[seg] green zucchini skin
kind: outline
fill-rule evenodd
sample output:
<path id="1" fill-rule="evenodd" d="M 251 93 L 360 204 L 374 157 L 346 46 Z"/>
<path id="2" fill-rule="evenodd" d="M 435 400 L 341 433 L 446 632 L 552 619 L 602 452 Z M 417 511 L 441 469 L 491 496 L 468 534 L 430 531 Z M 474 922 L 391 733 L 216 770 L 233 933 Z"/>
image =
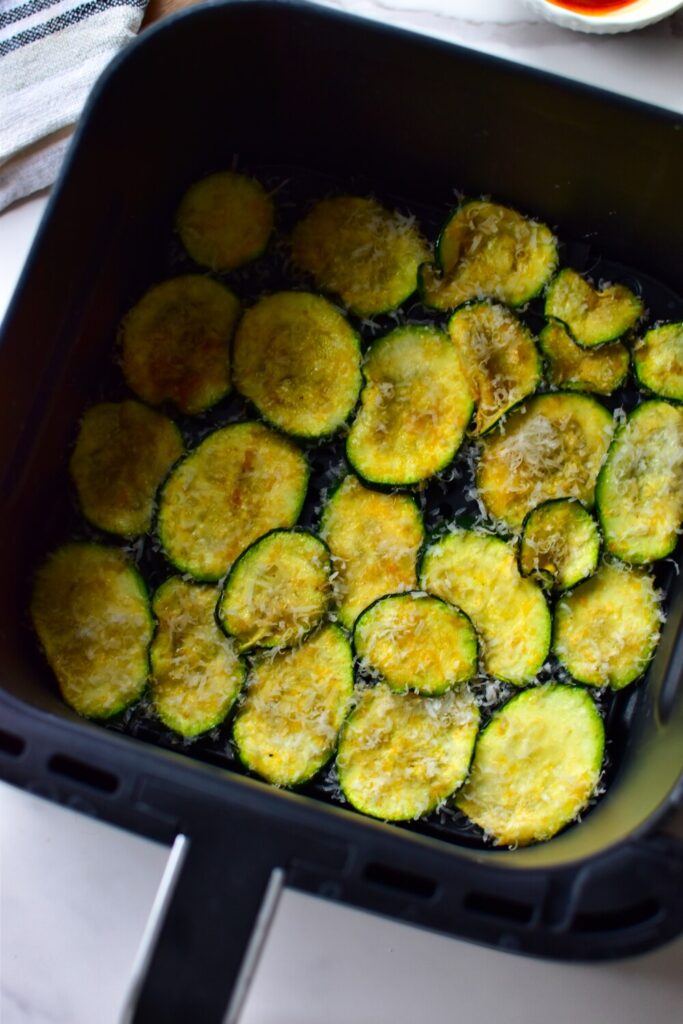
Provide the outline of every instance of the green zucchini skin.
<path id="1" fill-rule="evenodd" d="M 639 405 L 617 430 L 598 478 L 596 490 L 597 508 L 607 550 L 623 561 L 633 564 L 644 564 L 666 557 L 674 550 L 683 516 L 683 409 L 659 399 L 652 399 Z"/>
<path id="2" fill-rule="evenodd" d="M 570 268 L 563 268 L 547 287 L 545 305 L 545 316 L 565 322 L 576 344 L 587 349 L 602 346 L 618 339 L 634 326 L 643 315 L 644 309 L 642 300 L 627 288 L 621 284 L 609 285 L 601 289 L 595 289 L 590 282 Z"/>
<path id="3" fill-rule="evenodd" d="M 330 576 L 332 572 L 329 550 L 326 543 L 309 531 L 294 527 L 293 530 L 275 529 L 257 540 L 238 557 L 228 574 L 216 608 L 217 622 L 226 635 L 234 637 L 242 652 L 256 647 L 289 647 L 299 642 L 319 624 L 327 610 L 331 599 Z M 255 595 L 255 583 L 259 577 L 259 568 L 266 579 L 260 603 Z"/>
<path id="4" fill-rule="evenodd" d="M 568 590 L 597 570 L 601 549 L 601 534 L 589 511 L 576 499 L 561 498 L 542 503 L 528 513 L 522 526 L 519 551 L 519 564 L 522 575 L 536 577 L 543 585 L 559 591 Z"/>
<path id="5" fill-rule="evenodd" d="M 601 774 L 605 743 L 604 724 L 592 699 L 586 690 L 552 682 L 517 694 L 495 712 L 477 740 L 469 778 L 455 798 L 456 805 L 498 845 L 521 846 L 549 839 L 578 816 L 595 794 Z"/>
<path id="6" fill-rule="evenodd" d="M 674 323 L 660 324 L 652 328 L 636 341 L 632 351 L 634 371 L 640 386 L 648 392 L 659 397 L 678 402 L 683 402 L 683 321 Z"/>
<path id="7" fill-rule="evenodd" d="M 357 474 L 368 482 L 388 486 L 404 486 L 418 483 L 437 473 L 451 462 L 462 442 L 473 411 L 471 395 L 457 355 L 447 335 L 433 327 L 407 326 L 398 328 L 374 342 L 367 353 L 363 370 L 365 382 L 361 395 L 361 405 L 347 438 L 346 453 L 348 461 Z"/>
<path id="8" fill-rule="evenodd" d="M 547 364 L 547 374 L 550 384 L 563 390 L 579 391 L 608 396 L 625 383 L 629 373 L 630 361 L 628 349 L 619 341 L 608 343 L 592 350 L 582 348 L 575 342 L 567 325 L 551 317 L 539 334 L 539 343 Z"/>

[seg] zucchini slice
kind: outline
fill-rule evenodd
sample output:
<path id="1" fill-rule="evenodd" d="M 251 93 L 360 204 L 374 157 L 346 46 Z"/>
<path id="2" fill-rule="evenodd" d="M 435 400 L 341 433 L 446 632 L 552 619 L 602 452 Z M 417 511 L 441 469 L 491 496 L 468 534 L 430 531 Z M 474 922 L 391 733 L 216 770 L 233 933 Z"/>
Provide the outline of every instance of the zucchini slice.
<path id="1" fill-rule="evenodd" d="M 562 591 L 570 588 L 593 573 L 597 568 L 600 551 L 600 534 L 596 523 L 590 514 L 578 500 L 571 498 L 548 501 L 532 510 L 524 521 L 520 543 L 520 568 L 523 575 L 536 577 L 543 585 Z"/>
<path id="2" fill-rule="evenodd" d="M 148 290 L 122 321 L 121 335 L 123 372 L 129 386 L 138 397 L 153 406 L 169 400 L 185 413 L 193 416 L 211 407 L 230 392 L 229 347 L 240 312 L 240 302 L 229 289 L 204 276 L 187 275 L 168 280 Z"/>
<path id="3" fill-rule="evenodd" d="M 236 559 L 254 540 L 273 529 L 291 527 L 296 523 L 306 495 L 309 472 L 304 455 L 292 442 L 257 422 L 246 422 L 228 426 L 211 433 L 173 470 L 161 491 L 157 531 L 166 556 L 178 570 L 204 580 L 216 580 L 224 575 Z"/>
<path id="4" fill-rule="evenodd" d="M 241 651 L 256 647 L 290 646 L 298 642 L 319 623 L 326 611 L 331 597 L 330 575 L 332 570 L 327 546 L 312 534 L 302 531 L 275 530 L 255 542 L 235 562 L 228 576 L 217 610 L 217 616 L 226 633 L 235 637 Z"/>
<path id="5" fill-rule="evenodd" d="M 545 304 L 546 317 L 553 317 L 565 322 L 578 346 L 588 348 L 604 344 L 620 337 L 640 319 L 644 310 L 643 301 L 626 287 L 619 284 L 606 285 L 597 289 L 587 280 L 574 270 L 566 268 L 559 272 L 547 289 Z"/>
<path id="6" fill-rule="evenodd" d="M 128 538 L 134 538 L 150 530 L 156 492 L 171 467 L 184 452 L 183 438 L 174 423 L 163 415 L 132 400 L 120 403 L 101 403 L 90 408 L 83 418 L 73 454 L 70 461 L 70 470 L 84 516 L 95 526 L 105 531 Z"/>
<path id="7" fill-rule="evenodd" d="M 460 308 L 451 316 L 448 327 L 450 336 L 457 350 L 477 408 L 474 423 L 474 434 L 482 434 L 491 428 L 508 409 L 535 391 L 542 378 L 542 367 L 540 357 L 531 333 L 514 314 L 503 306 L 489 302 L 478 302 Z"/>
<path id="8" fill-rule="evenodd" d="M 574 342 L 566 326 L 558 320 L 550 319 L 540 334 L 539 342 L 548 364 L 548 378 L 551 384 L 559 388 L 608 395 L 624 383 L 629 371 L 629 352 L 620 341 L 605 345 L 595 350 L 585 350 Z"/>
<path id="9" fill-rule="evenodd" d="M 408 495 L 388 494 L 367 489 L 352 475 L 348 475 L 331 496 L 325 508 L 321 523 L 321 534 L 332 553 L 334 597 L 340 620 L 346 628 L 352 629 L 357 616 L 378 598 L 395 592 L 413 590 L 416 585 L 416 560 L 424 539 L 424 529 L 417 503 Z"/>
<path id="10" fill-rule="evenodd" d="M 468 691 L 450 692 L 441 697 L 427 698 L 412 694 L 398 695 L 383 683 L 361 693 L 356 707 L 345 723 L 340 738 L 337 761 L 341 789 L 349 803 L 362 813 L 385 820 L 411 820 L 426 816 L 451 795 L 462 783 L 468 772 L 479 724 L 479 712 Z"/>
<path id="11" fill-rule="evenodd" d="M 422 300 L 427 305 L 440 310 L 453 309 L 467 301 L 487 297 L 500 300 L 511 306 L 520 306 L 538 294 L 555 270 L 557 263 L 557 241 L 545 225 L 524 217 L 513 209 L 483 200 L 475 200 L 463 204 L 450 216 L 442 230 L 436 246 L 437 266 L 426 264 L 421 268 L 420 281 Z"/>
<path id="12" fill-rule="evenodd" d="M 457 530 L 430 545 L 426 550 L 421 564 L 420 582 L 423 589 L 461 608 L 472 621 L 480 637 L 484 670 L 494 677 L 521 686 L 532 681 L 545 662 L 551 642 L 551 616 L 542 591 L 533 581 L 520 575 L 514 547 L 500 538 L 465 530 Z"/>
<path id="13" fill-rule="evenodd" d="M 309 438 L 331 435 L 346 421 L 356 404 L 362 383 L 359 338 L 350 325 L 331 303 L 319 296 L 302 292 L 281 292 L 264 298 L 245 313 L 236 334 L 233 357 L 233 374 L 235 387 L 256 406 L 260 413 L 273 424 L 288 433 Z"/>
<path id="14" fill-rule="evenodd" d="M 548 500 L 563 497 L 576 497 L 590 508 L 594 502 L 596 478 L 612 438 L 615 423 L 608 410 L 592 397 L 576 393 L 556 392 L 536 396 L 511 413 L 501 431 L 483 438 L 481 455 L 477 470 L 477 484 L 480 495 L 490 515 L 517 531 L 529 510 Z"/>
<path id="15" fill-rule="evenodd" d="M 366 354 L 364 368 L 365 383 L 361 395 L 361 405 L 347 438 L 346 452 L 352 467 L 367 481 L 388 485 L 410 485 L 426 479 L 443 469 L 452 459 L 459 448 L 472 413 L 472 398 L 457 355 L 447 336 L 437 328 L 420 326 L 404 326 L 375 341 Z"/>
<path id="16" fill-rule="evenodd" d="M 219 725 L 229 712 L 243 684 L 246 672 L 232 640 L 226 637 L 218 627 L 214 613 L 220 590 L 214 586 L 189 583 L 176 576 L 167 580 L 155 593 L 152 606 L 158 623 L 150 653 L 151 668 L 150 689 L 156 713 L 168 728 L 185 737 L 192 738 Z"/>
<path id="17" fill-rule="evenodd" d="M 643 569 L 631 568 L 615 563 L 604 563 L 594 576 L 579 585 L 558 603 L 555 613 L 553 648 L 555 654 L 575 680 L 589 685 L 621 689 L 643 674 L 655 650 L 659 637 L 661 616 L 658 596 L 652 576 Z"/>
<path id="18" fill-rule="evenodd" d="M 344 195 L 321 200 L 296 227 L 292 237 L 293 262 L 311 275 L 319 289 L 337 294 L 350 310 L 362 317 L 370 316 L 395 309 L 416 290 L 418 267 L 428 256 L 428 249 L 413 218 L 386 209 L 373 198 Z"/>
<path id="19" fill-rule="evenodd" d="M 240 758 L 248 768 L 275 785 L 288 787 L 300 785 L 307 781 L 328 761 L 336 746 L 338 733 L 348 712 L 353 694 L 353 660 L 349 643 L 340 627 L 328 624 L 305 640 L 300 646 L 272 655 L 261 654 L 253 663 L 249 673 L 245 701 L 235 720 L 233 734 Z"/>
<path id="20" fill-rule="evenodd" d="M 585 690 L 561 684 L 549 684 L 517 694 L 495 713 L 480 735 L 475 750 L 470 777 L 456 797 L 456 805 L 498 845 L 520 846 L 549 839 L 578 816 L 596 792 L 602 767 L 605 739 L 603 722 L 591 697 Z"/>
<path id="21" fill-rule="evenodd" d="M 411 689 L 425 696 L 439 695 L 471 678 L 477 671 L 478 646 L 476 634 L 471 622 L 463 612 L 442 600 L 419 592 L 382 597 L 360 615 L 355 624 L 353 638 L 356 653 L 373 669 L 381 674 L 391 689 L 401 692 Z"/>
<path id="22" fill-rule="evenodd" d="M 683 517 L 683 410 L 664 401 L 651 399 L 637 407 L 617 432 L 599 477 L 596 491 L 599 516 L 608 550 L 624 561 L 639 564 L 666 557 L 674 549 Z"/>
<path id="23" fill-rule="evenodd" d="M 195 262 L 214 271 L 227 272 L 255 259 L 265 250 L 273 227 L 274 211 L 272 199 L 256 179 L 233 171 L 213 173 L 193 184 L 184 195 L 176 215 L 176 227 L 186 250 Z"/>
<path id="24" fill-rule="evenodd" d="M 142 695 L 148 676 L 148 651 L 153 629 L 147 593 L 140 574 L 119 549 L 91 543 L 69 543 L 54 551 L 37 573 L 31 603 L 33 624 L 48 661 L 56 676 L 63 698 L 78 714 L 95 719 L 108 718 L 122 711 Z"/>
<path id="25" fill-rule="evenodd" d="M 676 401 L 683 401 L 683 322 L 660 325 L 651 329 L 641 338 L 636 341 L 633 350 L 633 359 L 636 376 L 641 386 L 656 395 Z"/>

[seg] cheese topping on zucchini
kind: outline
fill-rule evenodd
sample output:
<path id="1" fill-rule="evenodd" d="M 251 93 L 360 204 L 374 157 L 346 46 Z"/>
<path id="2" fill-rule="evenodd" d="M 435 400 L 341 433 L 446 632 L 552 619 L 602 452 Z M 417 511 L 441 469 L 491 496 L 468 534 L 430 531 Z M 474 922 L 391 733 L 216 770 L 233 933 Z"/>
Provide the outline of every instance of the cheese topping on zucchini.
<path id="1" fill-rule="evenodd" d="M 567 325 L 574 339 L 580 346 L 588 348 L 612 341 L 620 337 L 636 323 L 643 314 L 643 304 L 641 299 L 624 286 L 619 284 L 606 285 L 596 289 L 584 278 L 574 270 L 565 267 L 548 286 L 545 305 L 546 316 L 559 319 Z"/>
<path id="2" fill-rule="evenodd" d="M 330 498 L 322 517 L 321 534 L 331 550 L 333 565 L 333 593 L 341 622 L 350 630 L 361 612 L 381 596 L 414 589 L 417 583 L 416 564 L 418 553 L 424 539 L 424 530 L 419 510 L 414 500 L 410 496 L 377 492 L 364 487 L 354 475 L 348 475 Z"/>
<path id="3" fill-rule="evenodd" d="M 604 751 L 604 725 L 592 699 L 584 690 L 564 685 L 551 684 L 521 692 L 496 712 L 478 738 L 469 779 L 456 798 L 457 806 L 498 845 L 519 846 L 548 839 L 576 818 L 595 794 L 600 776 Z"/>
<path id="4" fill-rule="evenodd" d="M 542 504 L 530 512 L 524 521 L 520 543 L 520 568 L 524 576 L 534 576 L 544 585 L 562 591 L 574 586 L 596 570 L 600 551 L 600 535 L 596 524 L 588 511 L 575 499 L 558 499 Z"/>
<path id="5" fill-rule="evenodd" d="M 467 774 L 479 725 L 479 713 L 468 691 L 450 692 L 441 697 L 426 698 L 413 694 L 397 695 L 383 683 L 361 693 L 356 707 L 345 724 L 340 738 L 337 763 L 341 788 L 347 800 L 360 812 L 385 820 L 411 820 L 427 815 L 450 796 L 462 783 Z"/>
<path id="6" fill-rule="evenodd" d="M 361 394 L 361 407 L 351 428 L 347 441 L 347 456 L 354 469 L 366 480 L 377 483 L 403 485 L 418 483 L 435 474 L 451 461 L 460 445 L 472 413 L 472 401 L 468 385 L 455 350 L 445 333 L 433 327 L 406 326 L 396 329 L 375 342 L 366 355 L 364 367 L 365 385 Z"/>
<path id="7" fill-rule="evenodd" d="M 246 766 L 273 784 L 286 787 L 300 785 L 307 781 L 328 761 L 335 748 L 339 731 L 349 709 L 353 693 L 353 662 L 349 643 L 339 626 L 326 625 L 295 648 L 272 655 L 261 654 L 252 664 L 247 681 L 246 699 L 235 720 L 233 735 L 241 759 Z"/>
<path id="8" fill-rule="evenodd" d="M 634 368 L 639 383 L 655 395 L 677 401 L 683 401 L 683 322 L 659 325 L 647 332 L 636 343 L 633 349 Z"/>
<path id="9" fill-rule="evenodd" d="M 233 362 L 234 385 L 241 393 L 251 400 L 263 416 L 285 432 L 304 437 L 318 437 L 332 434 L 344 423 L 356 404 L 361 387 L 360 348 L 358 336 L 341 314 L 322 297 L 302 292 L 281 292 L 264 298 L 245 313 L 235 336 Z"/>
<path id="10" fill-rule="evenodd" d="M 658 596 L 653 579 L 646 571 L 607 562 L 589 579 L 579 585 L 558 603 L 555 614 L 553 649 L 558 658 L 577 681 L 596 686 L 609 686 L 613 689 L 620 689 L 639 677 L 645 670 L 653 654 L 659 638 L 661 616 Z"/>
<path id="11" fill-rule="evenodd" d="M 531 509 L 548 500 L 563 497 L 576 497 L 589 508 L 593 505 L 597 475 L 610 443 L 614 427 L 612 416 L 598 401 L 586 395 L 563 393 L 550 393 L 536 396 L 511 413 L 500 431 L 487 436 L 482 442 L 482 452 L 477 471 L 477 483 L 481 497 L 490 515 L 517 530 Z"/>
<path id="12" fill-rule="evenodd" d="M 428 249 L 413 218 L 386 209 L 371 197 L 339 196 L 321 200 L 296 227 L 291 241 L 294 262 L 313 277 L 317 286 L 340 297 L 347 307 L 360 316 L 370 316 L 395 309 L 416 290 L 418 266 L 427 258 Z"/>
<path id="13" fill-rule="evenodd" d="M 424 589 L 460 608 L 469 616 L 478 632 L 482 647 L 483 665 L 486 673 L 519 686 L 532 681 L 545 662 L 550 647 L 551 631 L 551 617 L 543 593 L 533 581 L 520 575 L 514 547 L 499 538 L 459 529 L 427 547 L 421 566 L 420 581 Z"/>
<path id="14" fill-rule="evenodd" d="M 550 319 L 539 335 L 540 345 L 548 363 L 548 380 L 556 387 L 607 395 L 623 384 L 628 374 L 629 366 L 629 354 L 627 348 L 620 342 L 605 345 L 593 350 L 586 350 L 575 343 L 565 325 L 558 320 Z"/>
<path id="15" fill-rule="evenodd" d="M 600 474 L 596 491 L 599 515 L 608 551 L 625 561 L 640 564 L 666 557 L 674 549 L 683 517 L 683 410 L 660 400 L 651 400 L 637 407 L 617 433 Z"/>
<path id="16" fill-rule="evenodd" d="M 172 730 L 188 738 L 204 733 L 221 723 L 229 711 L 244 681 L 245 670 L 232 641 L 223 634 L 216 624 L 214 613 L 219 594 L 218 587 L 188 583 L 177 577 L 172 577 L 159 588 L 153 597 L 153 611 L 158 623 L 150 653 L 151 667 L 150 690 L 156 712 L 162 721 Z"/>
<path id="17" fill-rule="evenodd" d="M 212 433 L 173 470 L 161 492 L 158 522 L 158 534 L 166 555 L 177 568 L 199 579 L 216 580 L 225 574 L 235 560 L 254 540 L 273 529 L 293 526 L 298 519 L 308 486 L 308 466 L 302 453 L 291 441 L 256 422 L 245 422 L 224 427 Z"/>
<path id="18" fill-rule="evenodd" d="M 380 598 L 357 619 L 353 636 L 356 652 L 370 668 L 380 673 L 390 687 L 399 692 L 410 689 L 427 696 L 438 695 L 468 680 L 476 673 L 478 652 L 477 637 L 471 622 L 463 612 L 440 599 L 418 592 Z"/>
<path id="19" fill-rule="evenodd" d="M 119 713 L 141 696 L 146 684 L 148 672 L 148 649 L 152 635 L 152 622 L 145 585 L 135 568 L 119 549 L 88 543 L 69 543 L 53 552 L 37 573 L 31 604 L 33 624 L 48 661 L 56 676 L 64 700 L 78 713 L 88 718 L 107 718 Z"/>

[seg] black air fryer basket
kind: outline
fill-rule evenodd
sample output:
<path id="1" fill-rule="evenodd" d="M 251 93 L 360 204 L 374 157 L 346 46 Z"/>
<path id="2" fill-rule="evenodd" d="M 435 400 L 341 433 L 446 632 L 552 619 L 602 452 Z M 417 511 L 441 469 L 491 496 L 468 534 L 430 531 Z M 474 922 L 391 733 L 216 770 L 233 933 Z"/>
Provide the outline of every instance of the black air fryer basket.
<path id="1" fill-rule="evenodd" d="M 174 209 L 190 182 L 237 159 L 247 169 L 300 169 L 307 181 L 348 183 L 442 213 L 455 202 L 454 187 L 473 195 L 488 194 L 543 219 L 571 246 L 571 262 L 589 270 L 593 253 L 643 283 L 652 311 L 662 318 L 683 318 L 683 123 L 678 116 L 437 42 L 294 2 L 222 2 L 181 14 L 142 36 L 106 73 L 89 104 L 5 323 L 0 354 L 0 638 L 0 777 L 134 831 L 169 842 L 186 835 L 186 855 L 138 994 L 136 1020 L 221 1021 L 273 871 L 290 886 L 475 941 L 535 955 L 592 960 L 631 955 L 665 942 L 683 930 L 683 830 L 678 809 L 683 801 L 683 579 L 671 581 L 663 638 L 646 679 L 619 696 L 609 722 L 609 787 L 584 820 L 548 843 L 512 851 L 492 849 L 445 824 L 402 828 L 369 820 L 311 791 L 281 792 L 231 769 L 222 742 L 185 749 L 141 728 L 137 737 L 81 720 L 63 704 L 29 629 L 27 610 L 32 573 L 46 552 L 63 538 L 70 514 L 66 467 L 77 421 L 88 403 L 110 394 L 113 342 L 121 315 L 152 281 L 175 271 L 167 250 Z"/>

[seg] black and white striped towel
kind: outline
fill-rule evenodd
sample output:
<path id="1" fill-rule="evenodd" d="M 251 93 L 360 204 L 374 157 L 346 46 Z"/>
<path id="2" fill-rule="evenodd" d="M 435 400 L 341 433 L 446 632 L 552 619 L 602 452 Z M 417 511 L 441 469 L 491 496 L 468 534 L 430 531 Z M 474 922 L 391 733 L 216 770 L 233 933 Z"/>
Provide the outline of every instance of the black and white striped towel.
<path id="1" fill-rule="evenodd" d="M 0 0 L 0 209 L 52 183 L 56 176 L 73 128 L 93 84 L 107 63 L 135 34 L 140 26 L 147 0 Z"/>

